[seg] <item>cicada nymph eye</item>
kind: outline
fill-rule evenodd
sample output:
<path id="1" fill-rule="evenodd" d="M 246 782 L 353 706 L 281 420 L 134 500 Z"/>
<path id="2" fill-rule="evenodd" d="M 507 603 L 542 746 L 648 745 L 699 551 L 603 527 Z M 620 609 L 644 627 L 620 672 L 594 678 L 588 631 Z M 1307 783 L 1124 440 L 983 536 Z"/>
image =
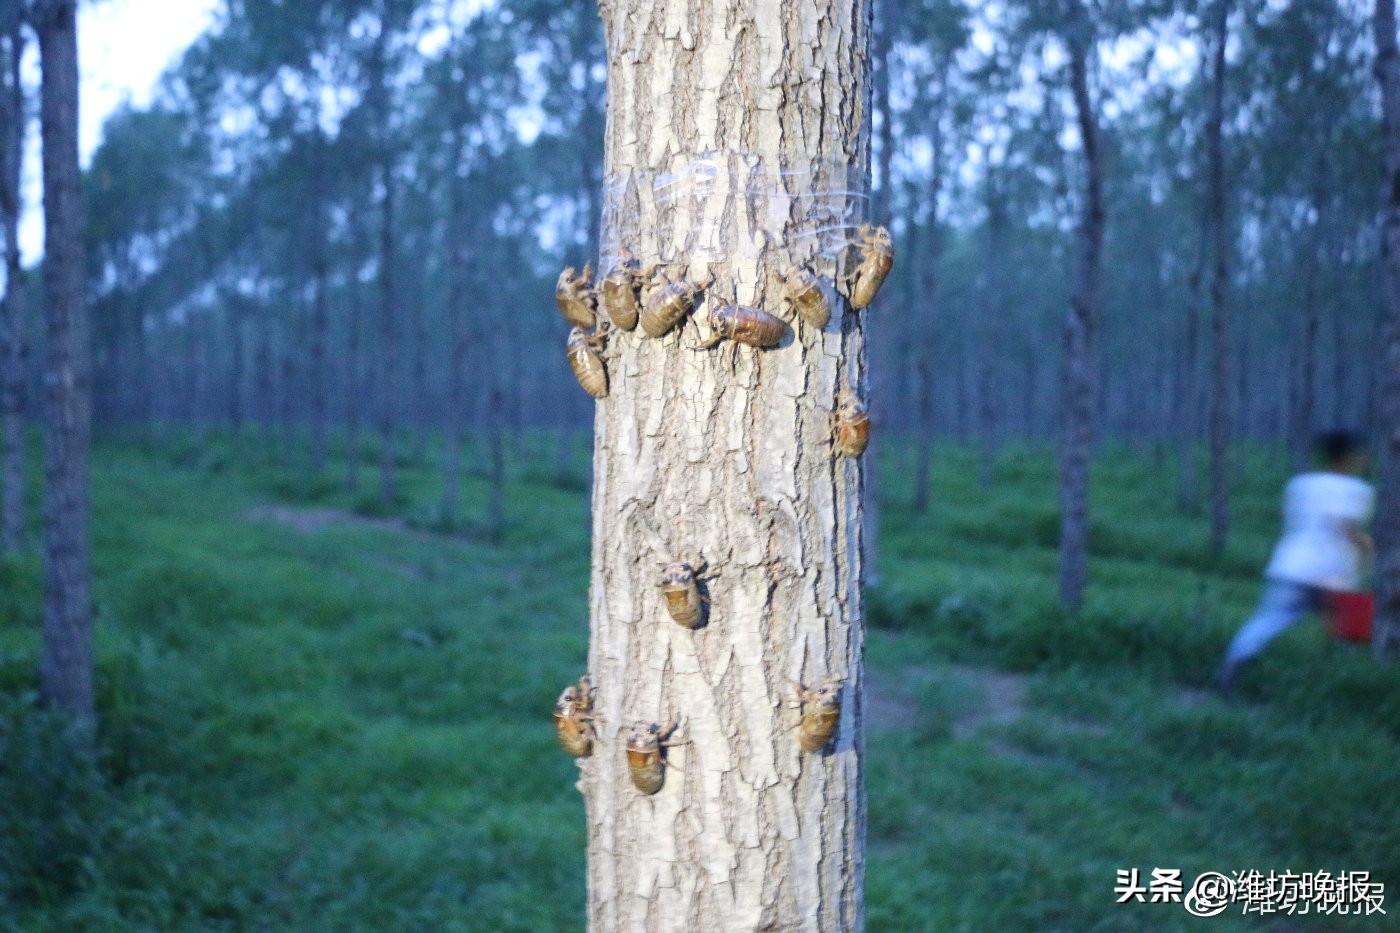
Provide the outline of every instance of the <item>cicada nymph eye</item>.
<path id="1" fill-rule="evenodd" d="M 825 327 L 830 320 L 831 308 L 825 287 L 819 278 L 808 269 L 799 267 L 786 273 L 783 278 L 783 298 L 794 310 L 799 317 L 810 326 L 819 330 Z"/>
<path id="2" fill-rule="evenodd" d="M 727 339 L 757 348 L 771 348 L 780 343 L 789 328 L 785 321 L 763 310 L 731 304 L 713 308 L 707 318 L 712 332 L 711 337 L 700 344 L 697 349 L 708 349 Z"/>
<path id="3" fill-rule="evenodd" d="M 556 287 L 556 298 L 561 314 L 568 323 L 580 328 L 591 329 L 596 326 L 595 300 L 590 284 L 592 274 L 591 265 L 586 264 L 581 274 L 577 273 L 573 267 L 567 267 L 561 272 Z"/>
<path id="4" fill-rule="evenodd" d="M 853 458 L 861 456 L 868 446 L 870 433 L 870 419 L 865 408 L 850 390 L 843 390 L 832 418 L 833 446 L 836 455 Z"/>
<path id="5" fill-rule="evenodd" d="M 669 614 L 674 621 L 686 628 L 695 629 L 701 624 L 703 617 L 703 605 L 706 601 L 697 582 L 697 569 L 685 562 L 673 562 L 662 566 L 659 585 Z"/>
<path id="6" fill-rule="evenodd" d="M 604 341 L 602 335 L 586 333 L 581 327 L 574 327 L 567 338 L 566 351 L 570 366 L 580 385 L 589 395 L 596 399 L 607 397 L 609 384 L 606 366 L 600 354 Z"/>
<path id="7" fill-rule="evenodd" d="M 798 684 L 798 695 L 802 705 L 802 712 L 798 738 L 800 750 L 807 753 L 819 752 L 827 746 L 839 727 L 843 681 L 832 677 L 811 690 Z"/>
<path id="8" fill-rule="evenodd" d="M 637 326 L 640 310 L 638 295 L 640 268 L 636 260 L 623 260 L 604 277 L 599 287 L 601 304 L 613 324 L 625 331 L 631 331 Z"/>
<path id="9" fill-rule="evenodd" d="M 852 308 L 861 309 L 871 304 L 892 267 L 894 256 L 893 242 L 888 230 L 882 226 L 874 227 L 864 223 L 858 230 L 856 243 L 861 255 L 861 262 L 854 272 L 850 294 Z"/>
<path id="10" fill-rule="evenodd" d="M 672 330 L 691 310 L 703 286 L 687 282 L 670 282 L 663 280 L 661 284 L 651 290 L 647 296 L 639 316 L 639 322 L 643 331 L 648 337 L 659 338 Z"/>
<path id="11" fill-rule="evenodd" d="M 626 754 L 630 777 L 634 785 L 642 794 L 652 795 L 658 792 L 663 785 L 666 765 L 665 748 L 682 743 L 669 741 L 677 727 L 677 722 L 673 721 L 664 727 L 657 723 L 637 723 L 627 739 Z"/>
<path id="12" fill-rule="evenodd" d="M 577 684 L 566 687 L 557 701 L 554 712 L 556 734 L 561 748 L 572 757 L 584 757 L 591 754 L 595 734 L 592 720 L 593 700 L 593 689 L 588 676 L 584 675 Z"/>

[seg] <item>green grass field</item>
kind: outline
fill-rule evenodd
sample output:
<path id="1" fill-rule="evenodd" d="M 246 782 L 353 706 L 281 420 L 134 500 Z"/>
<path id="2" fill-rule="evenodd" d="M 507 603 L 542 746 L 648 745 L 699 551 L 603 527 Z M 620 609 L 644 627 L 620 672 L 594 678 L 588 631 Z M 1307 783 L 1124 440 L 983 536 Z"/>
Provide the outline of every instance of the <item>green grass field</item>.
<path id="1" fill-rule="evenodd" d="M 516 457 L 504 540 L 435 532 L 436 470 L 406 466 L 402 507 L 391 514 L 364 514 L 333 480 L 312 482 L 223 442 L 100 446 L 94 461 L 94 549 L 102 756 L 97 775 L 69 766 L 51 723 L 33 709 L 38 615 L 37 562 L 0 564 L 0 929 L 212 929 L 573 930 L 583 926 L 585 826 L 572 763 L 556 749 L 549 714 L 558 689 L 581 671 L 586 651 L 587 528 L 582 479 L 559 482 L 551 460 Z M 1229 636 L 1251 605 L 1276 522 L 1283 465 L 1259 454 L 1240 463 L 1232 548 L 1218 564 L 1205 558 L 1205 521 L 1177 512 L 1170 470 L 1145 456 L 1115 450 L 1096 465 L 1091 589 L 1083 616 L 1069 621 L 1056 609 L 1054 469 L 1045 452 L 1008 451 L 983 490 L 971 456 L 949 451 L 938 460 L 930 515 L 909 514 L 905 452 L 886 448 L 881 582 L 869 592 L 869 929 L 1168 929 L 1192 926 L 1180 905 L 1113 903 L 1116 868 L 1180 867 L 1187 882 L 1202 870 L 1369 870 L 1387 885 L 1389 917 L 1350 921 L 1359 929 L 1395 928 L 1400 898 L 1400 670 L 1379 669 L 1366 653 L 1327 642 L 1314 622 L 1278 642 L 1229 704 L 1201 689 Z M 485 481 L 468 476 L 463 492 L 468 513 L 483 508 Z M 1232 911 L 1210 929 L 1255 927 Z"/>

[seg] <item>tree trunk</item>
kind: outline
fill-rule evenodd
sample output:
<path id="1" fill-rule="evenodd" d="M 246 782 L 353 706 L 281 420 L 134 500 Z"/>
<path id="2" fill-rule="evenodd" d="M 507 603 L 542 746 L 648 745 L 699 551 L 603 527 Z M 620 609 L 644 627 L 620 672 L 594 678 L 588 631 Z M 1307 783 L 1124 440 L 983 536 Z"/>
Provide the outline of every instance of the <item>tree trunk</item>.
<path id="1" fill-rule="evenodd" d="M 328 285 L 329 276 L 328 235 L 329 226 L 324 193 L 326 164 L 325 155 L 326 141 L 318 129 L 314 140 L 315 154 L 312 184 L 312 198 L 316 219 L 312 235 L 314 239 L 313 273 L 314 287 L 309 354 L 309 392 L 311 407 L 311 434 L 310 467 L 312 474 L 318 476 L 325 471 L 327 455 L 329 384 L 327 376 L 327 346 L 329 330 Z"/>
<path id="2" fill-rule="evenodd" d="M 1397 50 L 1395 0 L 1375 0 L 1373 24 L 1377 51 L 1376 74 L 1381 88 L 1384 173 L 1381 208 L 1382 296 L 1384 304 L 1382 384 L 1378 415 L 1382 441 L 1381 476 L 1375 529 L 1377 542 L 1377 610 L 1373 647 L 1378 657 L 1393 660 L 1400 655 L 1400 49 Z"/>
<path id="3" fill-rule="evenodd" d="M 1207 128 L 1207 146 L 1209 165 L 1209 212 L 1214 259 L 1211 289 L 1213 345 L 1213 375 L 1210 434 L 1210 536 L 1212 552 L 1218 554 L 1224 550 L 1229 528 L 1229 476 L 1228 449 L 1230 426 L 1230 322 L 1227 296 L 1229 243 L 1226 236 L 1224 163 L 1223 142 L 1225 55 L 1229 9 L 1228 0 L 1217 0 L 1213 52 L 1214 60 L 1209 121 Z"/>
<path id="4" fill-rule="evenodd" d="M 803 323 L 775 350 L 729 345 L 702 355 L 690 349 L 710 329 L 691 322 L 661 340 L 614 332 L 607 353 L 613 393 L 597 406 L 594 468 L 590 670 L 598 692 L 594 754 L 580 763 L 589 824 L 589 926 L 595 930 L 855 930 L 863 922 L 861 459 L 832 458 L 831 417 L 841 387 L 867 392 L 862 317 L 837 298 L 832 321 L 821 333 Z M 604 211 L 604 244 L 627 246 L 644 265 L 665 262 L 694 282 L 714 276 L 697 316 L 724 301 L 781 312 L 773 275 L 800 261 L 826 279 L 843 277 L 855 264 L 838 230 L 853 235 L 868 174 L 868 0 L 824 0 L 790 5 L 710 4 L 603 0 L 610 72 L 605 163 L 610 198 Z M 790 678 L 813 686 L 829 677 L 844 677 L 839 728 L 828 753 L 800 753 Z M 710 569 L 708 624 L 692 630 L 670 620 L 657 587 L 657 562 L 705 558 Z M 633 725 L 674 719 L 682 722 L 658 794 L 643 797 L 630 781 L 623 742 Z M 658 198 L 695 158 L 708 158 L 692 199 Z"/>
<path id="5" fill-rule="evenodd" d="M 1105 219 L 1101 155 L 1097 116 L 1088 86 L 1088 60 L 1092 45 L 1086 11 L 1080 11 L 1081 28 L 1069 37 L 1071 85 L 1085 161 L 1085 185 L 1078 260 L 1073 294 L 1064 332 L 1062 391 L 1063 418 L 1060 475 L 1061 536 L 1059 589 L 1062 603 L 1071 612 L 1079 611 L 1085 584 L 1089 521 L 1089 475 L 1092 450 L 1096 391 L 1095 341 L 1101 296 L 1101 269 Z"/>
<path id="6" fill-rule="evenodd" d="M 467 361 L 469 346 L 465 309 L 467 284 L 464 280 L 468 266 L 464 248 L 466 241 L 465 200 L 460 181 L 454 171 L 449 182 L 449 207 L 447 229 L 448 253 L 451 257 L 446 312 L 451 343 L 447 376 L 448 402 L 444 425 L 442 521 L 449 528 L 460 520 L 460 501 L 462 446 L 467 414 Z M 464 131 L 463 147 L 467 144 Z"/>
<path id="7" fill-rule="evenodd" d="M 21 170 L 25 139 L 25 107 L 21 68 L 25 36 L 17 16 L 7 35 L 3 95 L 0 106 L 3 117 L 3 157 L 0 161 L 0 207 L 3 211 L 5 246 L 6 291 L 0 307 L 0 554 L 22 549 L 25 533 L 25 485 L 24 413 L 27 318 L 19 237 L 19 226 L 23 207 Z"/>
<path id="8" fill-rule="evenodd" d="M 359 216 L 351 216 L 353 235 L 348 280 L 347 337 L 345 362 L 346 416 L 345 456 L 346 460 L 346 489 L 352 494 L 358 494 L 360 486 L 360 435 L 364 406 L 364 393 L 362 363 L 362 349 L 364 322 L 364 291 L 360 278 L 360 273 L 366 252 L 364 227 Z"/>
<path id="9" fill-rule="evenodd" d="M 377 395 L 380 450 L 379 500 L 386 507 L 392 506 L 397 497 L 396 463 L 397 385 L 398 330 L 394 274 L 394 184 L 392 168 L 387 160 L 381 167 L 382 195 L 380 239 L 379 278 L 381 303 L 379 316 L 380 336 Z"/>
<path id="10" fill-rule="evenodd" d="M 87 723 L 94 715 L 88 532 L 88 451 L 91 421 L 88 348 L 88 323 L 84 299 L 83 223 L 79 158 L 79 75 L 75 1 L 61 0 L 47 4 L 36 16 L 42 69 L 41 108 L 45 234 L 44 291 L 47 332 L 45 392 L 44 609 L 40 671 L 41 695 L 47 704 Z"/>
<path id="11" fill-rule="evenodd" d="M 1296 416 L 1293 430 L 1294 438 L 1293 449 L 1295 466 L 1302 467 L 1309 452 L 1315 417 L 1316 350 L 1320 325 L 1317 296 L 1317 280 L 1320 275 L 1324 201 L 1320 191 L 1314 199 L 1317 218 L 1311 234 L 1304 270 L 1305 277 L 1302 302 L 1303 322 L 1300 345 L 1298 351 L 1299 356 Z"/>
<path id="12" fill-rule="evenodd" d="M 243 372 L 245 354 L 241 297 L 236 294 L 230 294 L 227 301 L 226 309 L 229 332 L 229 350 L 230 362 L 229 366 L 227 408 L 231 431 L 235 437 L 241 432 L 244 420 L 244 402 L 242 388 L 244 377 Z"/>
<path id="13" fill-rule="evenodd" d="M 1202 300 L 1202 291 L 1209 252 L 1209 211 L 1203 197 L 1200 215 L 1198 250 L 1195 263 L 1188 277 L 1185 314 L 1186 320 L 1180 388 L 1178 427 L 1180 449 L 1177 493 L 1178 503 L 1182 508 L 1194 512 L 1198 505 L 1199 491 L 1197 456 L 1201 424 L 1201 402 L 1199 384 L 1199 363 Z"/>
<path id="14" fill-rule="evenodd" d="M 929 489 L 934 441 L 935 411 L 935 387 L 933 361 L 933 347 L 926 342 L 920 349 L 916 366 L 919 386 L 919 420 L 916 447 L 916 458 L 914 476 L 915 485 L 912 509 L 915 514 L 926 514 L 929 502 Z"/>

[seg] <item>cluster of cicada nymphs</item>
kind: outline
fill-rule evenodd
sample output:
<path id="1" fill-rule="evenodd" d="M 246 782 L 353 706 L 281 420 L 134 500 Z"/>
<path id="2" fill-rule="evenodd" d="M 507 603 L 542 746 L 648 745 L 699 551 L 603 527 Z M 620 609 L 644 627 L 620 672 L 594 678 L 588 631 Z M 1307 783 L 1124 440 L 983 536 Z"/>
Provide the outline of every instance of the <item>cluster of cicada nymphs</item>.
<path id="1" fill-rule="evenodd" d="M 596 400 L 608 397 L 610 386 L 605 358 L 608 327 L 658 340 L 676 330 L 691 314 L 714 279 L 694 280 L 653 267 L 645 271 L 635 259 L 623 257 L 594 284 L 591 265 L 563 269 L 555 289 L 561 315 L 571 326 L 565 349 L 570 366 L 583 389 Z M 830 324 L 836 290 L 842 286 L 852 309 L 861 310 L 872 304 L 893 265 L 893 241 L 886 228 L 863 223 L 854 242 L 860 261 L 841 281 L 827 281 L 803 264 L 789 267 L 777 277 L 785 318 L 760 308 L 712 300 L 700 326 L 709 333 L 694 349 L 707 350 L 726 340 L 760 350 L 776 349 L 799 323 L 820 332 Z M 796 727 L 801 752 L 822 753 L 839 730 L 844 680 L 832 677 L 811 688 L 794 682 L 801 717 Z M 660 565 L 659 587 L 668 616 L 678 625 L 693 631 L 705 626 L 709 601 L 704 588 L 705 563 L 674 560 Z M 665 784 L 666 749 L 682 743 L 672 738 L 679 725 L 674 721 L 664 726 L 657 722 L 639 722 L 626 737 L 625 752 L 630 779 L 641 794 L 654 795 Z M 576 758 L 590 756 L 595 742 L 594 689 L 587 675 L 561 693 L 554 712 L 556 733 L 563 751 Z M 858 458 L 869 444 L 870 420 L 867 410 L 848 385 L 840 391 L 831 418 L 831 446 L 836 456 Z"/>

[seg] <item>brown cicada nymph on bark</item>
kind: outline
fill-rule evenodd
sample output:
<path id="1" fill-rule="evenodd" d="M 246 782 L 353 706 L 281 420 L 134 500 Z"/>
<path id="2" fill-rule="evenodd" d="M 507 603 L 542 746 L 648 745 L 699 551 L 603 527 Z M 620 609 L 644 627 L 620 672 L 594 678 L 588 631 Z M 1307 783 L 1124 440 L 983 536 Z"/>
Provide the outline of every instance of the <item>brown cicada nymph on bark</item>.
<path id="1" fill-rule="evenodd" d="M 577 684 L 566 687 L 559 697 L 554 710 L 554 719 L 557 738 L 564 751 L 572 757 L 584 757 L 591 754 L 595 735 L 592 716 L 594 693 L 589 677 L 585 673 Z"/>
<path id="2" fill-rule="evenodd" d="M 704 569 L 704 564 L 696 567 L 684 562 L 673 562 L 662 565 L 659 587 L 663 595 L 668 613 L 675 622 L 689 629 L 696 629 L 703 622 L 704 604 L 709 600 L 701 593 L 698 583 L 698 576 Z"/>
<path id="3" fill-rule="evenodd" d="M 648 337 L 659 338 L 671 331 L 691 310 L 697 297 L 705 286 L 688 282 L 672 282 L 664 279 L 649 291 L 639 316 L 639 322 L 643 331 Z"/>
<path id="4" fill-rule="evenodd" d="M 591 265 L 585 264 L 582 273 L 577 273 L 573 267 L 567 267 L 561 272 L 556 287 L 556 300 L 564 320 L 577 327 L 591 330 L 596 324 L 595 300 L 590 285 L 592 273 Z"/>
<path id="5" fill-rule="evenodd" d="M 799 267 L 788 272 L 783 278 L 783 298 L 794 310 L 798 316 L 810 326 L 819 330 L 823 329 L 830 320 L 831 308 L 827 293 L 820 279 L 808 269 Z"/>
<path id="6" fill-rule="evenodd" d="M 713 335 L 695 348 L 706 351 L 726 339 L 760 349 L 772 348 L 780 342 L 788 331 L 788 325 L 781 319 L 763 310 L 732 304 L 712 308 L 707 318 Z"/>
<path id="7" fill-rule="evenodd" d="M 832 419 L 833 447 L 837 455 L 852 458 L 861 456 L 868 446 L 870 433 L 870 419 L 866 409 L 849 389 L 844 389 L 841 394 Z"/>
<path id="8" fill-rule="evenodd" d="M 863 259 L 853 274 L 850 301 L 853 308 L 862 309 L 871 304 L 892 267 L 894 256 L 893 242 L 889 231 L 882 226 L 875 227 L 864 223 L 857 232 L 857 246 Z"/>
<path id="9" fill-rule="evenodd" d="M 600 303 L 613 324 L 625 331 L 631 331 L 637 326 L 640 310 L 638 291 L 640 277 L 640 265 L 634 260 L 623 260 L 608 273 L 599 285 Z"/>
<path id="10" fill-rule="evenodd" d="M 599 334 L 589 334 L 579 327 L 574 327 L 567 338 L 566 351 L 570 366 L 579 383 L 586 392 L 595 399 L 602 399 L 608 395 L 608 379 L 606 366 L 600 354 L 604 344 L 604 337 Z"/>
<path id="11" fill-rule="evenodd" d="M 807 753 L 816 753 L 826 747 L 838 729 L 841 710 L 841 696 L 843 681 L 837 678 L 830 678 L 811 690 L 795 682 L 798 698 L 802 706 L 801 720 L 798 729 L 798 741 L 800 749 Z"/>
<path id="12" fill-rule="evenodd" d="M 644 795 L 652 795 L 658 792 L 664 784 L 665 760 L 665 749 L 681 743 L 668 741 L 677 728 L 677 722 L 673 721 L 664 728 L 657 723 L 638 723 L 628 737 L 626 744 L 626 757 L 631 779 L 635 787 Z"/>

